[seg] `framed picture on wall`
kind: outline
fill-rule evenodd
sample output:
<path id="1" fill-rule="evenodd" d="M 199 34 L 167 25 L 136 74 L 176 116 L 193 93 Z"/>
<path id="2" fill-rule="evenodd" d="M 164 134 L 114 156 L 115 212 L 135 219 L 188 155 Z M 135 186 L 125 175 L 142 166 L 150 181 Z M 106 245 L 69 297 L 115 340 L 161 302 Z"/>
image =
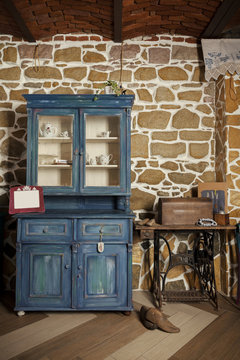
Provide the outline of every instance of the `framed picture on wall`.
<path id="1" fill-rule="evenodd" d="M 33 212 L 45 212 L 44 200 L 43 195 L 43 191 L 42 187 L 38 186 L 17 186 L 19 187 L 14 187 L 10 188 L 9 211 L 10 214 L 22 213 Z"/>
<path id="2" fill-rule="evenodd" d="M 224 182 L 207 182 L 203 183 L 199 183 L 198 186 L 198 197 L 210 198 L 212 200 L 213 204 L 213 214 L 222 213 L 226 213 L 228 212 L 227 199 L 227 184 Z"/>

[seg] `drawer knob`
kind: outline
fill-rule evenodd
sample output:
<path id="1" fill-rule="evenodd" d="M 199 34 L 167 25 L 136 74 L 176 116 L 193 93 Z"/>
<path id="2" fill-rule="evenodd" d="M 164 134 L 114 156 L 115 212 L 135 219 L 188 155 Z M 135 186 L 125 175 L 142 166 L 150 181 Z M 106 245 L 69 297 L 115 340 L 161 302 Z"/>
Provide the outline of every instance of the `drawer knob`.
<path id="1" fill-rule="evenodd" d="M 69 269 L 70 267 L 69 263 L 68 265 L 67 263 L 65 266 L 65 269 Z"/>
<path id="2" fill-rule="evenodd" d="M 48 232 L 48 228 L 46 227 L 43 228 L 43 233 L 47 233 Z"/>

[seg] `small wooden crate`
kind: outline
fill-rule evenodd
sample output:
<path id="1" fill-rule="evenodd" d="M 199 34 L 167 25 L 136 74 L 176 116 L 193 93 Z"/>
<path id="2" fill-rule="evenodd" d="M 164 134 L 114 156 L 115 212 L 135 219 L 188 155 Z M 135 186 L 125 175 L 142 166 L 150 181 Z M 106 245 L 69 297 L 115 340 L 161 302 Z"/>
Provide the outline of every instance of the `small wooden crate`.
<path id="1" fill-rule="evenodd" d="M 213 209 L 212 200 L 208 198 L 160 198 L 158 202 L 158 223 L 165 225 L 195 225 L 199 218 L 213 218 Z"/>

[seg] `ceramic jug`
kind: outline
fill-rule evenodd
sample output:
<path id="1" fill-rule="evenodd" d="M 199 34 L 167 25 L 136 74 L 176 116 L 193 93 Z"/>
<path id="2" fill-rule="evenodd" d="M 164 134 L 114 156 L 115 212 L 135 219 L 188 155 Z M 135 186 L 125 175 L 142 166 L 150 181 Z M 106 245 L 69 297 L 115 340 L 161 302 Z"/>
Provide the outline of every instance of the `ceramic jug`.
<path id="1" fill-rule="evenodd" d="M 43 128 L 44 129 L 40 129 L 40 132 L 41 136 L 46 137 L 53 137 L 57 136 L 58 131 L 57 128 L 50 123 L 46 123 Z"/>
<path id="2" fill-rule="evenodd" d="M 113 157 L 113 155 L 111 154 L 107 155 L 100 155 L 99 158 L 99 162 L 101 165 L 105 165 L 109 164 Z"/>

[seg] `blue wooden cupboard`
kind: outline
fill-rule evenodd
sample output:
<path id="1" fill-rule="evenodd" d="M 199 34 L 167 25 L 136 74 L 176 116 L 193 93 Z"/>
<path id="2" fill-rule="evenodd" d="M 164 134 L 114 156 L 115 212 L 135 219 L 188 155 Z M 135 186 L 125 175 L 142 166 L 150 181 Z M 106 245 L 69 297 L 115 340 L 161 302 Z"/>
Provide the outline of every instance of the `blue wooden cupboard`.
<path id="1" fill-rule="evenodd" d="M 17 215 L 18 223 L 16 264 L 17 268 L 16 287 L 16 310 L 20 316 L 26 311 L 53 310 L 109 310 L 132 311 L 132 223 L 134 216 L 129 206 L 130 190 L 130 145 L 131 111 L 134 95 L 99 95 L 96 100 L 94 95 L 34 95 L 26 95 L 28 114 L 27 185 L 43 186 L 45 209 L 45 213 L 22 213 Z"/>

